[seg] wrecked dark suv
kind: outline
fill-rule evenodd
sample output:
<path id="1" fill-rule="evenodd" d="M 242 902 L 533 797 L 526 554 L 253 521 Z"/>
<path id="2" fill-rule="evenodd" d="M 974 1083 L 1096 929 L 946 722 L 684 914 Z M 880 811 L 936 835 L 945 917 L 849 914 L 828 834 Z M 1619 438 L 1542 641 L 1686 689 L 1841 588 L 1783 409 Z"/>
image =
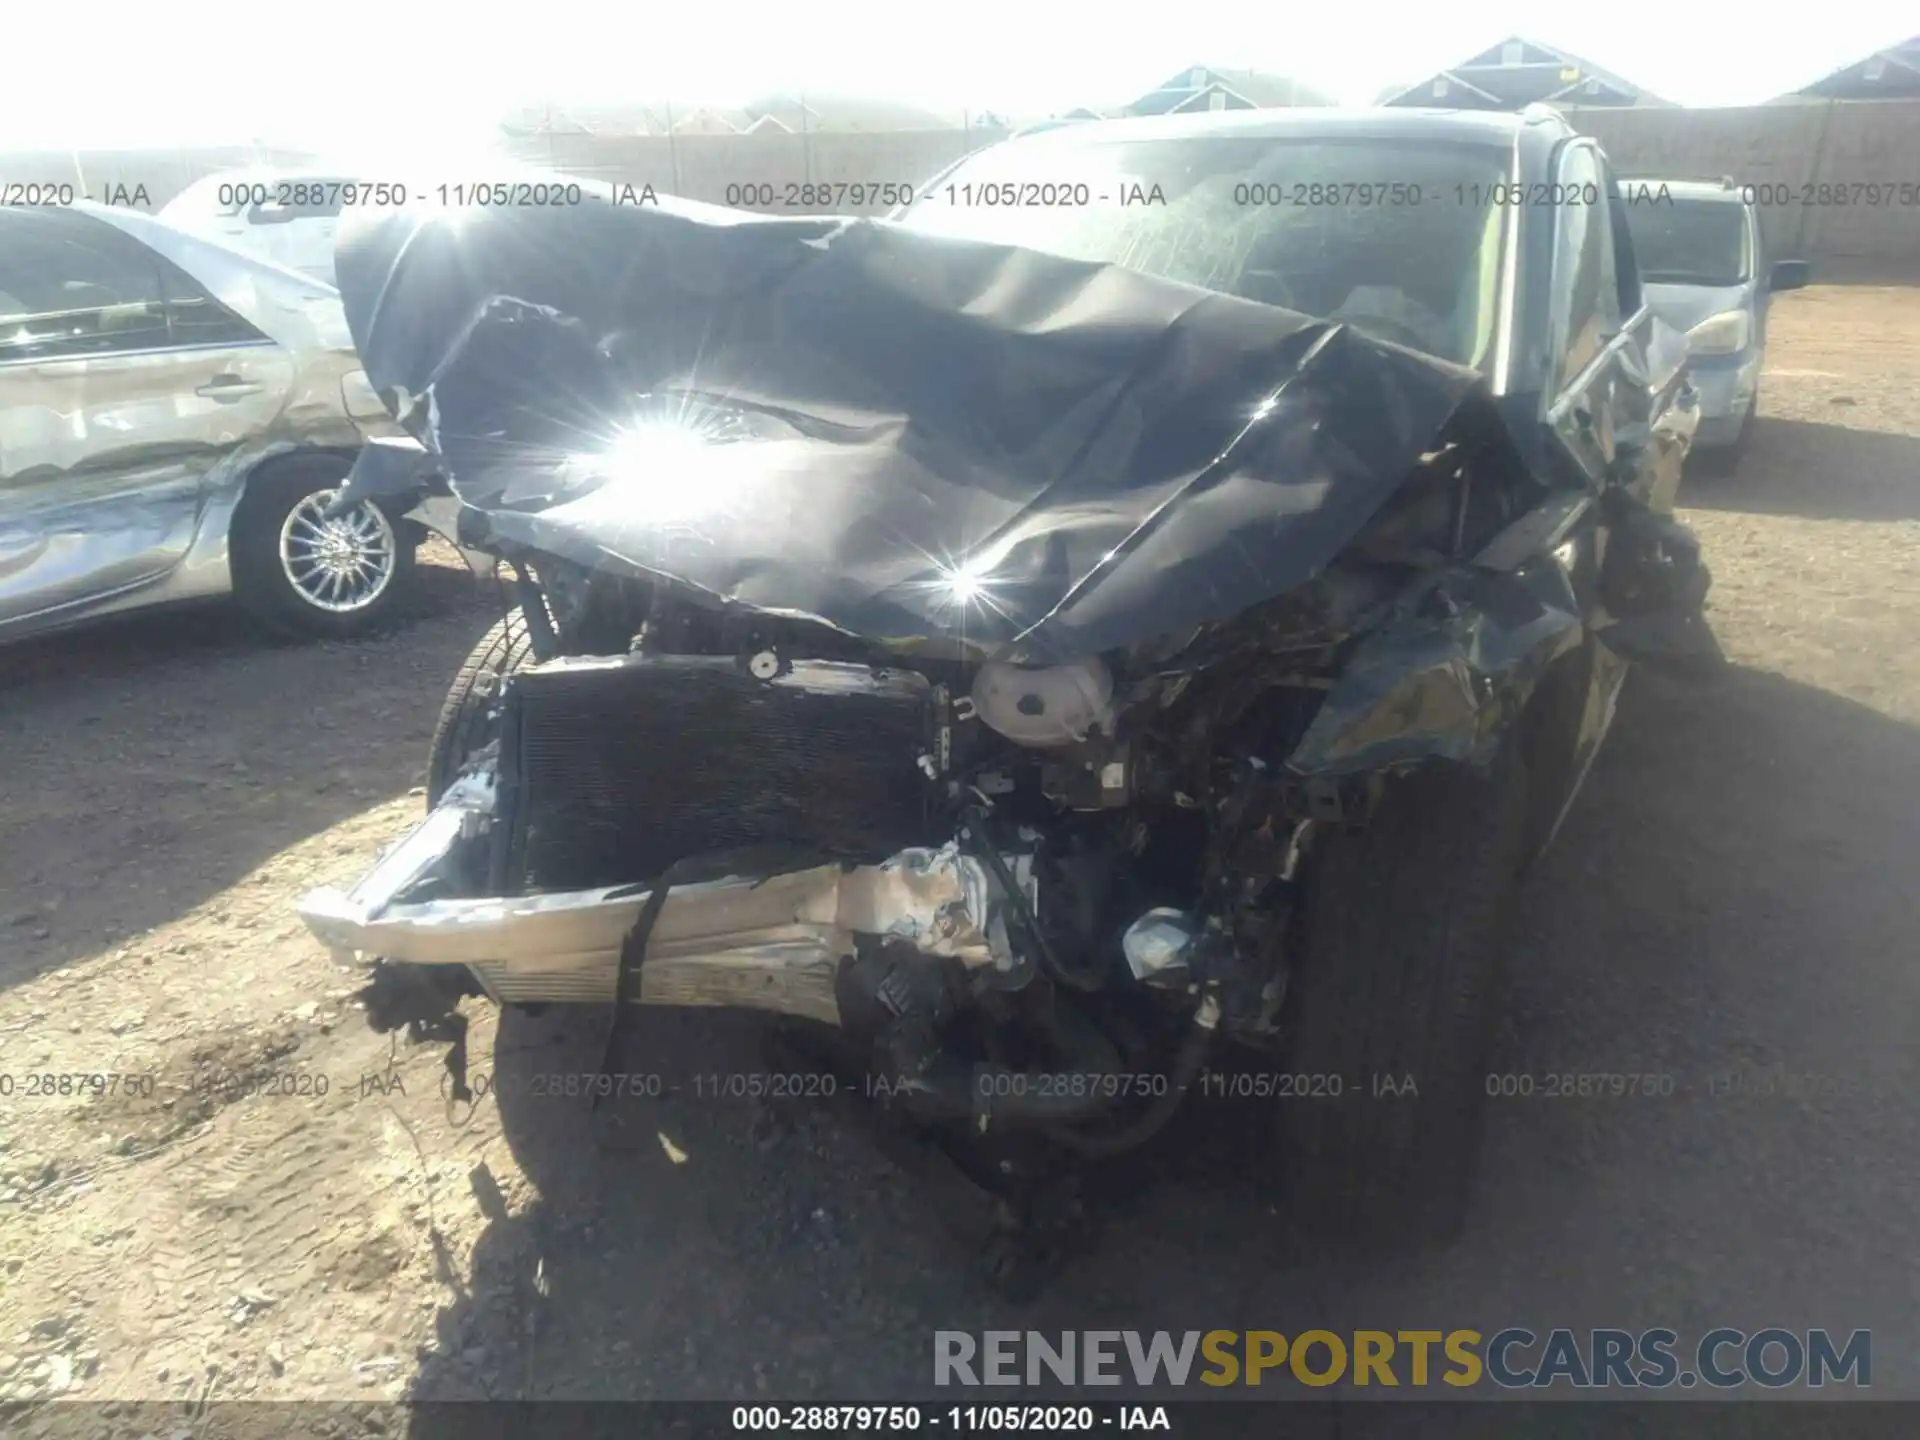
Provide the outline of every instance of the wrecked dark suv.
<path id="1" fill-rule="evenodd" d="M 1626 663 L 1712 664 L 1698 547 L 1668 512 L 1697 415 L 1681 339 L 1645 309 L 1606 159 L 1557 116 L 1299 111 L 1073 125 L 1015 139 L 963 161 L 894 221 L 763 218 L 686 205 L 382 217 L 343 238 L 336 268 L 366 373 L 417 442 L 371 448 L 352 482 L 364 494 L 437 468 L 461 499 L 461 543 L 496 558 L 517 603 L 458 676 L 432 749 L 429 817 L 350 892 L 316 891 L 301 909 L 320 939 L 375 966 L 367 1002 L 375 1024 L 448 1036 L 460 1001 L 751 1007 L 813 1022 L 858 1056 L 887 1105 L 963 1153 L 1108 1157 L 1153 1137 L 1226 1055 L 1292 1082 L 1272 1091 L 1276 1195 L 1298 1221 L 1396 1240 L 1446 1236 L 1462 1219 L 1485 1094 L 1484 1056 L 1518 876 L 1552 836 L 1608 725 Z"/>

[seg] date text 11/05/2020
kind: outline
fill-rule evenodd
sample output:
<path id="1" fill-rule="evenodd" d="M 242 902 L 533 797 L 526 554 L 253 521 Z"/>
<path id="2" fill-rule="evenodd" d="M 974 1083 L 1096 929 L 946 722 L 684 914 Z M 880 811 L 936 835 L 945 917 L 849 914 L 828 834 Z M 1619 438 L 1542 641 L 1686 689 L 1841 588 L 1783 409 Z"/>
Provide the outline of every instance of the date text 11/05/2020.
<path id="1" fill-rule="evenodd" d="M 1011 1072 L 983 1065 L 975 1073 L 973 1085 L 982 1103 L 1020 1096 L 1154 1099 L 1178 1089 L 1189 1103 L 1217 1101 L 1294 1103 L 1391 1102 L 1421 1098 L 1420 1076 L 1412 1072 L 1359 1074 L 1204 1069 L 1189 1081 L 1154 1072 Z M 470 1073 L 462 1094 L 445 1068 L 436 1077 L 439 1094 L 447 1100 L 600 1098 L 692 1101 L 884 1099 L 899 1091 L 902 1081 L 879 1073 L 844 1077 L 826 1070 L 676 1073 L 595 1071 Z M 396 1069 L 341 1077 L 302 1068 L 197 1073 L 183 1080 L 148 1072 L 0 1072 L 0 1102 L 139 1101 L 162 1094 L 211 1095 L 227 1100 L 261 1098 L 311 1102 L 409 1094 L 437 1083 Z M 1482 1079 L 1487 1096 L 1500 1100 L 1663 1100 L 1692 1095 L 1715 1099 L 1797 1099 L 1860 1096 L 1880 1087 L 1867 1076 L 1791 1070 L 1780 1063 L 1769 1067 L 1725 1070 L 1692 1077 L 1657 1071 L 1602 1072 L 1578 1070 L 1489 1073 Z"/>

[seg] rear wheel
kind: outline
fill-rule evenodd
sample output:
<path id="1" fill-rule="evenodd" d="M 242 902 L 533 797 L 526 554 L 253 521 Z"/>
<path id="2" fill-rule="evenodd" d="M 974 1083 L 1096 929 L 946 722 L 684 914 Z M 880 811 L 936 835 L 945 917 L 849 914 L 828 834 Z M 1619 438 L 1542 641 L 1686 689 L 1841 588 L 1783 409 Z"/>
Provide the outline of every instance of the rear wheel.
<path id="1" fill-rule="evenodd" d="M 253 475 L 235 512 L 229 534 L 230 565 L 236 598 L 263 626 L 284 635 L 344 638 L 369 633 L 387 620 L 400 600 L 414 564 L 415 539 L 400 513 L 377 501 L 364 501 L 337 517 L 327 513 L 349 471 L 349 460 L 335 455 L 309 455 L 282 462 Z"/>
<path id="2" fill-rule="evenodd" d="M 1282 1165 L 1277 1187 L 1290 1219 L 1317 1238 L 1374 1249 L 1449 1241 L 1464 1223 L 1481 1134 L 1487 1086 L 1486 1061 L 1529 827 L 1524 769 L 1517 747 L 1509 746 L 1489 775 L 1436 762 L 1390 782 L 1366 828 L 1317 835 L 1304 870 L 1295 967 L 1283 1013 L 1289 1071 L 1309 1077 L 1311 1098 L 1289 1098 L 1276 1106 Z"/>
<path id="3" fill-rule="evenodd" d="M 427 777 L 428 805 L 435 804 L 474 754 L 485 747 L 498 733 L 497 700 L 502 679 L 531 661 L 533 653 L 524 615 L 517 607 L 488 630 L 460 667 L 450 687 L 431 742 Z"/>

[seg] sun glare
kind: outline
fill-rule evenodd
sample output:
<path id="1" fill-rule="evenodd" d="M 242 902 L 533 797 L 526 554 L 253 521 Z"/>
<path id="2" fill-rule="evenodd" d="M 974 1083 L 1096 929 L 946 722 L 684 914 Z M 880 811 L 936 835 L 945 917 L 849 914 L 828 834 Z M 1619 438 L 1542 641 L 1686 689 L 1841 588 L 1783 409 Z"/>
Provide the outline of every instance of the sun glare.
<path id="1" fill-rule="evenodd" d="M 605 489 L 655 520 L 671 521 L 724 513 L 738 499 L 741 490 L 767 458 L 761 445 L 732 443 L 704 433 L 693 424 L 658 419 L 619 429 L 601 449 L 575 457 L 578 463 L 605 481 Z"/>

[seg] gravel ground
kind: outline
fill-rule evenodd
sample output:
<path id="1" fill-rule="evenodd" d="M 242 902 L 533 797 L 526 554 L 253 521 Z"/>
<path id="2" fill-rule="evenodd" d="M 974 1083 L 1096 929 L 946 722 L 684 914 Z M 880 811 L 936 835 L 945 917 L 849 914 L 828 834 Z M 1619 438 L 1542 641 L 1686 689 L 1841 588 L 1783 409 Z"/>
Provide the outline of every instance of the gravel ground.
<path id="1" fill-rule="evenodd" d="M 597 1067 L 600 1016 L 475 1023 L 475 1072 L 503 1082 L 468 1111 L 444 1100 L 438 1051 L 372 1036 L 346 1001 L 354 982 L 308 939 L 289 903 L 311 884 L 348 881 L 420 812 L 425 746 L 447 680 L 490 616 L 465 571 L 431 565 L 407 628 L 365 643 L 275 648 L 221 610 L 145 617 L 0 653 L 0 1069 L 16 1078 L 0 1105 L 0 1399 L 887 1398 L 928 1393 L 934 1329 L 1567 1326 L 1874 1328 L 1877 1394 L 1920 1395 L 1914 1352 L 1920 1235 L 1914 961 L 1920 906 L 1908 877 L 1920 829 L 1920 289 L 1818 287 L 1782 298 L 1751 453 L 1733 476 L 1689 479 L 1683 497 L 1717 576 L 1712 617 L 1736 668 L 1719 688 L 1687 691 L 1637 676 L 1586 792 L 1529 892 L 1525 943 L 1496 1069 L 1671 1074 L 1667 1098 L 1498 1102 L 1470 1234 L 1448 1253 L 1393 1267 L 1335 1263 L 1290 1245 L 1247 1186 L 1245 1113 L 1202 1106 L 1162 1150 L 1101 1185 L 1094 1249 L 1027 1309 L 1013 1309 L 978 1283 L 967 1249 L 935 1217 L 929 1180 L 886 1159 L 858 1098 L 775 1105 L 701 1097 L 694 1077 L 783 1066 L 764 1020 L 720 1014 L 642 1013 L 626 1068 L 663 1075 L 680 1093 L 591 1114 L 580 1101 L 502 1100 L 508 1077 Z M 26 1094 L 39 1074 L 118 1075 L 114 1093 Z M 1812 1079 L 1783 1093 L 1723 1094 L 1729 1074 L 1766 1078 L 1776 1068 Z"/>

